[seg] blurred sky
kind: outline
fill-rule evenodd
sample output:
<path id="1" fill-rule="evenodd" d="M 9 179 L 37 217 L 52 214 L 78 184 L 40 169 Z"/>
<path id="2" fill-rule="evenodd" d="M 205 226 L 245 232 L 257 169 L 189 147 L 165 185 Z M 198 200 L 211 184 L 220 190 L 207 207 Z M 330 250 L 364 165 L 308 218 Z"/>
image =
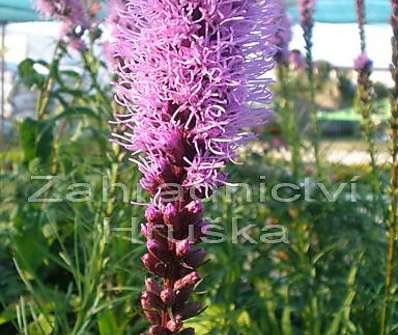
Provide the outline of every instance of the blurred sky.
<path id="1" fill-rule="evenodd" d="M 360 51 L 360 46 L 358 29 L 356 24 L 335 24 L 317 23 L 315 26 L 313 43 L 315 48 L 313 50 L 315 59 L 319 59 L 326 60 L 337 66 L 351 67 L 353 63 L 353 59 L 357 56 Z M 388 68 L 391 57 L 391 46 L 390 39 L 392 34 L 390 25 L 385 24 L 379 25 L 369 25 L 365 27 L 366 31 L 368 54 L 373 61 L 376 68 Z M 291 48 L 296 48 L 304 50 L 304 43 L 300 26 L 294 26 L 293 31 L 294 38 L 291 44 Z"/>

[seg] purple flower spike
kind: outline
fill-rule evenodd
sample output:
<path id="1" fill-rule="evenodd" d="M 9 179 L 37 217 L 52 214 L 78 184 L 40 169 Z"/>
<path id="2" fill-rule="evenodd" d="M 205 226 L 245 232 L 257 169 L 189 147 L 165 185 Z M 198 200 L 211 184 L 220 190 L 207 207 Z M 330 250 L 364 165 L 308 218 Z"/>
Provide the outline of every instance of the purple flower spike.
<path id="1" fill-rule="evenodd" d="M 391 21 L 391 25 L 393 29 L 395 39 L 396 38 L 398 38 L 398 0 L 391 0 L 392 9 L 392 13 L 390 21 Z"/>
<path id="2" fill-rule="evenodd" d="M 304 26 L 311 27 L 313 24 L 313 17 L 315 2 L 315 0 L 299 0 L 299 7 L 301 19 L 301 24 Z"/>
<path id="3" fill-rule="evenodd" d="M 371 71 L 373 63 L 365 53 L 362 53 L 355 59 L 354 64 L 354 69 L 359 72 L 367 72 Z"/>
<path id="4" fill-rule="evenodd" d="M 314 23 L 313 17 L 315 8 L 315 0 L 299 0 L 299 6 L 301 26 L 303 30 L 306 45 L 307 53 L 307 62 L 308 64 L 312 62 L 312 56 L 311 52 L 312 44 L 312 38 Z"/>
<path id="5" fill-rule="evenodd" d="M 209 197 L 216 189 L 226 183 L 227 177 L 223 170 L 227 163 L 234 160 L 237 148 L 254 137 L 249 132 L 250 127 L 261 125 L 269 120 L 271 97 L 267 73 L 273 68 L 276 49 L 275 34 L 280 30 L 280 13 L 279 0 L 166 0 L 130 0 L 125 3 L 115 0 L 108 22 L 112 25 L 113 39 L 111 55 L 115 61 L 115 86 L 117 103 L 125 107 L 125 114 L 114 116 L 124 130 L 123 134 L 114 134 L 114 140 L 132 153 L 132 161 L 136 162 L 143 175 L 140 184 L 153 198 L 145 213 L 146 223 L 141 230 L 147 241 L 148 252 L 142 258 L 145 268 L 161 280 L 147 280 L 142 302 L 145 315 L 152 324 L 149 333 L 155 335 L 170 334 L 191 335 L 196 333 L 192 328 L 183 329 L 183 320 L 202 312 L 202 306 L 189 302 L 191 294 L 201 279 L 196 269 L 207 257 L 204 249 L 195 247 L 201 240 L 209 225 L 203 218 L 203 198 Z M 253 104 L 264 108 L 252 109 Z"/>

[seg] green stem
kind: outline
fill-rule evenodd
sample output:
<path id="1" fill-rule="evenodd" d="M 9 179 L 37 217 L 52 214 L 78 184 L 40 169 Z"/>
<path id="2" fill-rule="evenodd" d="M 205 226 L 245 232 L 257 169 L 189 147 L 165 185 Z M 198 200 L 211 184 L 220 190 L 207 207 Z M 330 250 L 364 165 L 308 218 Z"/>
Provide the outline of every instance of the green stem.
<path id="1" fill-rule="evenodd" d="M 315 98 L 314 68 L 312 50 L 312 26 L 307 28 L 304 32 L 305 47 L 306 51 L 307 74 L 309 89 L 310 116 L 312 132 L 311 141 L 313 148 L 315 161 L 317 172 L 318 177 L 322 175 L 322 169 L 320 155 L 320 132 L 317 115 L 317 110 Z"/>
<path id="2" fill-rule="evenodd" d="M 362 116 L 362 130 L 367 146 L 367 150 L 370 158 L 371 170 L 373 201 L 373 213 L 376 221 L 379 205 L 382 205 L 381 196 L 381 187 L 378 170 L 374 138 L 374 125 L 371 117 L 373 109 L 372 104 L 372 98 L 371 94 L 372 90 L 372 83 L 370 80 L 370 71 L 365 70 L 358 73 L 358 85 L 357 92 L 359 100 L 359 109 Z"/>
<path id="3" fill-rule="evenodd" d="M 300 172 L 301 163 L 300 156 L 300 141 L 297 129 L 295 116 L 290 101 L 291 101 L 289 92 L 288 79 L 289 75 L 287 66 L 283 64 L 279 64 L 278 68 L 277 68 L 279 80 L 278 80 L 281 85 L 281 97 L 283 101 L 283 104 L 281 108 L 281 127 L 285 137 L 291 150 L 292 159 L 291 157 L 292 170 L 295 181 L 299 178 Z"/>
<path id="4" fill-rule="evenodd" d="M 96 91 L 102 102 L 108 111 L 112 112 L 112 105 L 108 96 L 107 95 L 98 83 L 97 72 L 93 67 L 92 61 L 89 59 L 95 59 L 94 55 L 93 55 L 92 51 L 88 51 L 86 50 L 81 52 L 81 53 L 85 68 L 89 75 L 91 80 L 92 86 Z"/>
<path id="5" fill-rule="evenodd" d="M 396 241 L 398 214 L 398 44 L 397 35 L 392 38 L 393 53 L 391 71 L 395 84 L 392 96 L 391 105 L 391 113 L 392 113 L 390 122 L 391 128 L 391 154 L 392 158 L 390 186 L 390 205 L 388 213 L 388 220 L 387 224 L 388 228 L 387 258 L 387 262 L 385 278 L 385 287 L 383 303 L 381 314 L 380 327 L 380 335 L 388 334 L 390 317 L 393 303 L 392 298 L 393 294 L 392 289 L 394 278 L 395 255 L 396 249 Z"/>
<path id="6" fill-rule="evenodd" d="M 42 89 L 38 98 L 36 107 L 37 117 L 40 120 L 44 119 L 50 100 L 51 96 L 51 92 L 55 81 L 53 76 L 55 68 L 56 68 L 60 58 L 60 56 L 58 53 L 60 46 L 62 42 L 58 41 L 55 47 L 52 58 L 50 64 L 49 73 L 46 79 L 43 89 Z"/>

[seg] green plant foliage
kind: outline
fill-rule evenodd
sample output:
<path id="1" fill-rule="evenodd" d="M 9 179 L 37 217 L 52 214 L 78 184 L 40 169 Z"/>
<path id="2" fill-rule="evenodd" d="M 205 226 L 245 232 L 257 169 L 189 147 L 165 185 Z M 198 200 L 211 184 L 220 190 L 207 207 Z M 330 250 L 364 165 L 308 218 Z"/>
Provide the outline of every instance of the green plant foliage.
<path id="1" fill-rule="evenodd" d="M 45 76 L 41 74 L 35 69 L 35 65 L 40 65 L 44 67 L 48 67 L 47 63 L 40 61 L 35 61 L 29 58 L 20 63 L 18 67 L 18 74 L 20 79 L 27 88 L 32 89 L 40 89 L 44 86 L 45 80 Z"/>
<path id="2" fill-rule="evenodd" d="M 28 163 L 37 158 L 40 162 L 44 164 L 49 162 L 51 158 L 53 137 L 53 128 L 52 124 L 48 121 L 44 120 L 35 120 L 31 118 L 26 118 L 20 125 L 19 133 L 20 135 L 21 147 L 24 157 L 25 162 Z"/>

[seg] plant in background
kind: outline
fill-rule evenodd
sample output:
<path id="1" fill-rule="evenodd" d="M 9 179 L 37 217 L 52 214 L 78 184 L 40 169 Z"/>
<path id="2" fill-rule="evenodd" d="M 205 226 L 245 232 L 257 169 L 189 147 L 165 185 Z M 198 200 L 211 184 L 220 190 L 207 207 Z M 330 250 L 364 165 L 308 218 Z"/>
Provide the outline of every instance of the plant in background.
<path id="1" fill-rule="evenodd" d="M 81 38 L 87 28 L 89 27 L 90 23 L 88 12 L 80 0 L 37 0 L 36 5 L 38 11 L 47 18 L 53 18 L 62 22 L 61 32 L 61 36 L 66 38 L 71 47 L 79 49 L 84 47 Z"/>
<path id="2" fill-rule="evenodd" d="M 278 8 L 278 14 L 276 18 L 276 26 L 278 27 L 275 33 L 275 44 L 277 48 L 277 51 L 275 55 L 275 60 L 278 65 L 287 64 L 289 60 L 289 45 L 291 41 L 292 37 L 292 32 L 291 28 L 292 24 L 291 20 L 288 15 L 286 5 L 284 0 L 277 0 Z"/>
<path id="3" fill-rule="evenodd" d="M 317 109 L 315 99 L 315 90 L 314 65 L 312 51 L 313 42 L 312 42 L 314 22 L 313 17 L 315 8 L 315 0 L 299 0 L 300 21 L 303 32 L 304 42 L 305 40 L 306 58 L 306 67 L 309 87 L 310 101 L 309 99 L 310 109 L 310 113 L 312 132 L 311 138 L 314 151 L 314 155 L 318 176 L 322 175 L 321 171 L 320 142 L 320 133 L 317 115 Z"/>
<path id="4" fill-rule="evenodd" d="M 364 27 L 366 20 L 366 16 L 364 0 L 356 0 L 356 8 L 358 25 L 360 37 L 360 47 L 361 53 L 354 61 L 354 68 L 357 73 L 357 91 L 358 107 L 362 117 L 362 131 L 366 140 L 368 153 L 370 158 L 372 178 L 373 204 L 373 213 L 377 219 L 378 208 L 383 206 L 381 199 L 381 188 L 377 166 L 375 143 L 375 126 L 372 117 L 373 112 L 372 100 L 374 99 L 373 84 L 370 78 L 372 71 L 372 62 L 366 54 L 366 39 Z"/>
<path id="5" fill-rule="evenodd" d="M 132 183 L 138 175 L 137 171 L 120 163 L 124 154 L 117 145 L 110 147 L 107 122 L 113 113 L 117 111 L 116 103 L 112 106 L 111 86 L 104 70 L 101 58 L 95 51 L 100 35 L 99 22 L 93 18 L 98 9 L 96 3 L 88 9 L 79 1 L 40 1 L 37 5 L 43 14 L 52 15 L 53 19 L 62 21 L 63 33 L 59 38 L 50 64 L 42 60 L 25 59 L 18 67 L 20 79 L 30 90 L 39 92 L 37 107 L 37 119 L 29 117 L 22 121 L 19 131 L 24 164 L 15 164 L 14 200 L 8 218 L 11 242 L 8 253 L 15 255 L 10 270 L 25 286 L 18 291 L 19 296 L 29 296 L 25 299 L 5 301 L 0 297 L 1 306 L 11 311 L 17 322 L 11 328 L 27 334 L 109 334 L 109 327 L 118 324 L 118 330 L 113 329 L 115 335 L 123 333 L 127 326 L 123 321 L 127 318 L 134 327 L 141 329 L 139 324 L 135 324 L 138 307 L 131 306 L 132 290 L 110 290 L 111 285 L 123 287 L 135 280 L 141 283 L 143 275 L 142 271 L 136 271 L 125 280 L 127 264 L 140 250 L 128 250 L 129 242 L 110 234 L 115 224 L 120 230 L 129 227 L 135 208 L 121 208 L 122 200 L 117 186 L 126 178 Z M 77 203 L 62 196 L 55 202 L 27 200 L 29 196 L 42 186 L 35 183 L 35 176 L 47 176 L 61 182 L 55 186 L 57 194 L 62 194 L 68 185 L 84 181 L 90 184 L 87 198 Z M 118 323 L 118 315 L 109 309 L 104 312 L 103 306 L 116 306 L 120 310 L 130 315 Z M 71 37 L 78 39 L 84 47 L 70 53 Z M 73 57 L 73 66 L 66 69 L 61 65 L 67 57 Z M 91 195 L 92 189 L 103 185 L 107 198 L 97 192 Z M 37 72 L 38 64 L 49 72 Z M 0 333 L 10 334 L 0 325 Z"/>
<path id="6" fill-rule="evenodd" d="M 390 194 L 390 203 L 388 212 L 387 225 L 388 230 L 387 235 L 388 240 L 387 247 L 387 254 L 386 261 L 387 263 L 385 275 L 385 291 L 380 323 L 380 335 L 388 334 L 391 330 L 390 326 L 391 314 L 395 305 L 393 297 L 396 291 L 394 288 L 394 274 L 396 247 L 396 241 L 398 217 L 398 0 L 391 0 L 392 9 L 391 24 L 393 32 L 392 40 L 392 48 L 393 52 L 392 56 L 391 73 L 394 84 L 391 100 L 391 116 L 390 120 L 391 142 L 391 174 L 389 196 Z"/>
<path id="7" fill-rule="evenodd" d="M 370 78 L 373 63 L 365 53 L 361 53 L 354 61 L 354 68 L 358 75 L 357 82 L 357 94 L 360 112 L 362 116 L 363 124 L 363 131 L 368 147 L 369 157 L 370 155 L 372 169 L 376 179 L 378 179 L 377 174 L 377 167 L 374 138 L 374 125 L 372 119 L 372 112 L 373 86 Z M 379 191 L 376 187 L 375 194 Z"/>
<path id="8" fill-rule="evenodd" d="M 296 71 L 300 71 L 305 70 L 306 66 L 306 63 L 300 51 L 301 50 L 293 49 L 295 50 L 291 50 L 289 56 L 289 62 L 292 69 Z"/>
<path id="9" fill-rule="evenodd" d="M 278 81 L 281 87 L 280 98 L 280 103 L 277 107 L 277 116 L 280 118 L 279 123 L 284 137 L 288 144 L 291 151 L 291 160 L 293 176 L 297 179 L 299 174 L 300 166 L 300 141 L 297 129 L 297 118 L 296 120 L 293 104 L 293 99 L 289 85 L 289 66 L 290 58 L 289 45 L 291 41 L 292 35 L 291 27 L 292 23 L 287 13 L 287 9 L 284 0 L 278 0 L 278 10 L 277 23 L 278 29 L 275 34 L 275 43 L 278 49 L 275 58 L 277 66 L 277 71 Z"/>
<path id="10" fill-rule="evenodd" d="M 146 239 L 147 252 L 142 258 L 145 268 L 162 281 L 150 277 L 146 280 L 141 302 L 146 317 L 152 325 L 149 330 L 150 335 L 183 334 L 195 334 L 194 328 L 183 329 L 183 321 L 199 313 L 202 309 L 201 304 L 188 302 L 192 292 L 201 279 L 196 269 L 205 259 L 205 250 L 194 246 L 206 231 L 208 224 L 202 217 L 203 210 L 202 199 L 209 197 L 220 186 L 226 182 L 227 176 L 222 170 L 228 161 L 234 160 L 237 148 L 252 138 L 244 129 L 264 123 L 269 117 L 269 109 L 250 110 L 245 103 L 254 101 L 268 106 L 271 101 L 271 94 L 268 90 L 269 80 L 262 77 L 272 68 L 274 49 L 270 42 L 273 33 L 274 15 L 274 1 L 266 0 L 256 2 L 242 1 L 151 1 L 128 1 L 121 15 L 129 20 L 130 26 L 118 25 L 114 27 L 114 56 L 120 59 L 124 65 L 118 67 L 116 87 L 117 101 L 128 110 L 125 115 L 116 115 L 116 121 L 126 128 L 123 134 L 115 134 L 115 139 L 124 147 L 133 153 L 133 158 L 143 175 L 141 185 L 151 196 L 152 202 L 147 208 L 145 214 L 146 223 L 142 226 L 142 233 Z"/>

